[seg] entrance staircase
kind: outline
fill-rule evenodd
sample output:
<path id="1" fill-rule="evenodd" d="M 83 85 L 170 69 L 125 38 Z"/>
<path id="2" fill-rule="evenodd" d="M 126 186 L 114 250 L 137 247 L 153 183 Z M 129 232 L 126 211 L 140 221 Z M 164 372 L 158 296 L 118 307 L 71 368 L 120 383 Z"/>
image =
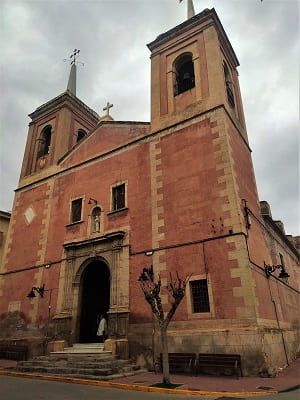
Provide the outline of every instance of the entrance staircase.
<path id="1" fill-rule="evenodd" d="M 51 375 L 56 375 L 68 377 L 97 380 L 108 380 L 121 377 L 133 375 L 145 371 L 140 369 L 129 360 L 122 360 L 108 352 L 103 350 L 103 344 L 99 343 L 90 343 L 86 344 L 75 344 L 71 347 L 66 348 L 62 351 L 58 352 L 53 352 L 48 356 L 40 356 L 28 361 L 19 361 L 16 367 L 8 368 L 10 370 L 29 373 Z"/>

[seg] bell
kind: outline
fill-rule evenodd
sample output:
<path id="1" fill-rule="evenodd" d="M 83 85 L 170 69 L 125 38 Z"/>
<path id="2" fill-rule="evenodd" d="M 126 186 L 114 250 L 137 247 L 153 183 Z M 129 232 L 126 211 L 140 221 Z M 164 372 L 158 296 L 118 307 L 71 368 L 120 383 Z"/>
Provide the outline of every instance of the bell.
<path id="1" fill-rule="evenodd" d="M 185 72 L 183 76 L 183 80 L 191 80 L 191 76 L 189 72 Z"/>

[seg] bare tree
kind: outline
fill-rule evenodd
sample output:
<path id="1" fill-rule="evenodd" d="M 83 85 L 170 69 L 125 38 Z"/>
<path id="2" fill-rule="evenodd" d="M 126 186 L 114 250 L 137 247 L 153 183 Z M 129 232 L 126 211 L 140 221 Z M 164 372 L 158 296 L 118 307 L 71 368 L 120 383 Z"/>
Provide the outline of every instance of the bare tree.
<path id="1" fill-rule="evenodd" d="M 164 311 L 161 298 L 161 279 L 159 275 L 157 281 L 154 280 L 153 266 L 152 265 L 148 268 L 144 267 L 139 278 L 140 284 L 146 300 L 150 306 L 153 314 L 156 318 L 158 322 L 160 331 L 162 353 L 163 383 L 170 384 L 170 382 L 168 352 L 168 343 L 167 330 L 169 323 L 174 315 L 177 308 L 185 295 L 185 291 L 186 285 L 190 277 L 190 274 L 183 279 L 180 278 L 176 270 L 176 277 L 174 281 L 171 272 L 168 285 L 166 287 L 173 298 L 170 309 L 166 314 Z"/>

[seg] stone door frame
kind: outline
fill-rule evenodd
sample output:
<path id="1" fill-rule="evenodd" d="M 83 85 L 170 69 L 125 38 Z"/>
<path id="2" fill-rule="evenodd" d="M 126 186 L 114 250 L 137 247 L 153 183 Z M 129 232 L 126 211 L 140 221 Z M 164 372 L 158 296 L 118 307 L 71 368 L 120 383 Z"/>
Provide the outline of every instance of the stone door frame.
<path id="1" fill-rule="evenodd" d="M 66 339 L 70 344 L 75 343 L 79 341 L 82 285 L 82 275 L 86 267 L 94 260 L 98 260 L 106 264 L 109 269 L 110 275 L 110 299 L 108 333 L 110 338 L 127 338 L 128 334 L 129 304 L 129 252 L 128 235 L 122 231 L 116 231 L 108 234 L 95 237 L 85 240 L 68 242 L 63 245 L 65 253 L 65 260 L 62 270 L 59 288 L 61 296 L 61 306 L 59 312 L 54 318 L 68 333 Z"/>

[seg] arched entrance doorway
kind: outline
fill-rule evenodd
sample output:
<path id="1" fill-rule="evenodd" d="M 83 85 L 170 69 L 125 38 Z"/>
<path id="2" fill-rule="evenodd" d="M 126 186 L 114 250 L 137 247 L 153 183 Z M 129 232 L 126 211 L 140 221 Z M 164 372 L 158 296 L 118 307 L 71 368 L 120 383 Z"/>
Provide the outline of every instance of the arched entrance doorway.
<path id="1" fill-rule="evenodd" d="M 88 264 L 83 273 L 81 279 L 81 305 L 80 330 L 79 339 L 81 343 L 91 343 L 99 341 L 97 335 L 97 317 L 100 313 L 105 314 L 107 320 L 107 313 L 109 309 L 110 299 L 110 274 L 109 269 L 103 261 L 99 260 L 93 260 Z"/>

